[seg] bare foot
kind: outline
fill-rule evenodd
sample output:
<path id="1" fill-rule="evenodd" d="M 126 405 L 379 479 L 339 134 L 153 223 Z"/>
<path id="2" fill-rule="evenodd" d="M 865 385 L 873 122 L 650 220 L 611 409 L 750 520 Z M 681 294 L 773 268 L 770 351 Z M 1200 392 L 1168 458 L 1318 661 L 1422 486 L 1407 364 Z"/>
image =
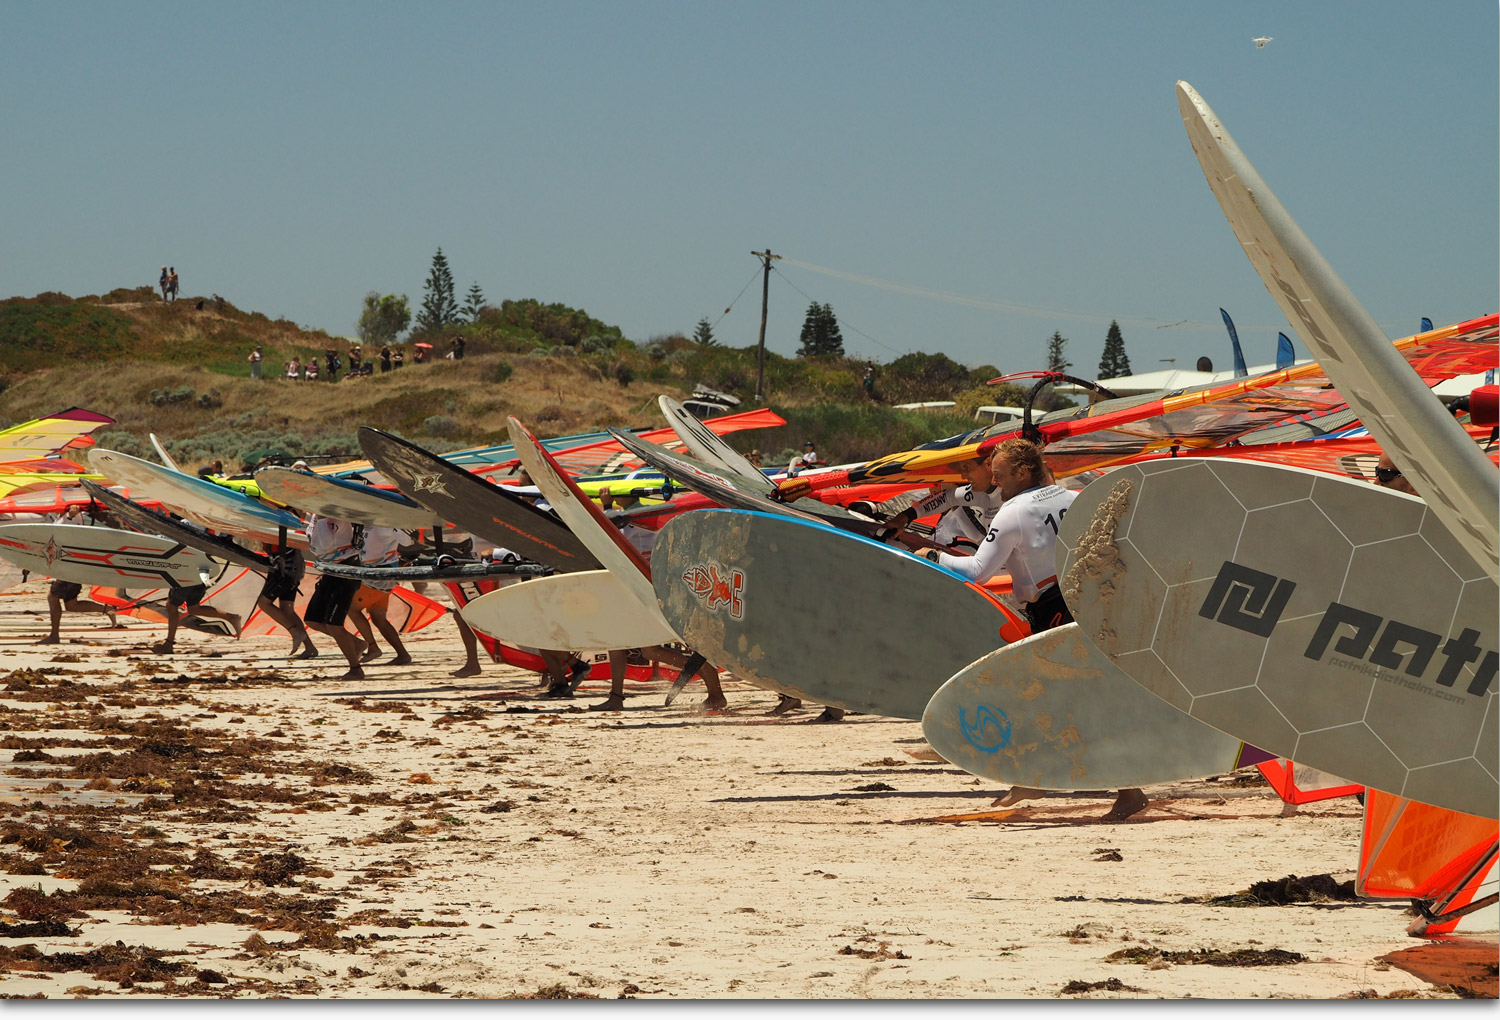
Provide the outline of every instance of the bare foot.
<path id="1" fill-rule="evenodd" d="M 38 645 L 52 645 L 59 644 L 60 640 L 59 636 L 53 635 L 48 635 L 34 643 Z"/>
<path id="2" fill-rule="evenodd" d="M 476 663 L 471 665 L 467 664 L 451 672 L 450 676 L 457 678 L 465 678 L 480 675 L 482 668 Z"/>
<path id="3" fill-rule="evenodd" d="M 370 662 L 379 657 L 382 653 L 378 646 L 370 645 L 359 658 L 360 663 Z"/>
<path id="4" fill-rule="evenodd" d="M 309 659 L 318 657 L 319 653 L 317 649 L 309 642 L 304 642 L 304 648 L 300 655 L 297 656 L 298 659 Z"/>
<path id="5" fill-rule="evenodd" d="M 792 697 L 782 694 L 777 705 L 766 714 L 779 716 L 801 707 L 801 699 Z"/>
<path id="6" fill-rule="evenodd" d="M 1014 785 L 1008 793 L 992 802 L 992 807 L 1007 807 L 1012 806 L 1024 800 L 1040 798 L 1045 796 L 1046 791 Z"/>
<path id="7" fill-rule="evenodd" d="M 1148 800 L 1141 789 L 1134 788 L 1120 790 L 1114 804 L 1108 813 L 1102 819 L 1106 821 L 1121 821 L 1144 809 L 1148 804 Z"/>
<path id="8" fill-rule="evenodd" d="M 234 636 L 237 640 L 241 636 L 243 621 L 242 617 L 234 614 L 226 614 L 228 621 L 232 627 L 234 632 Z"/>
<path id="9" fill-rule="evenodd" d="M 106 610 L 106 614 L 109 620 L 110 628 L 116 628 L 119 626 L 117 612 L 113 609 Z"/>
<path id="10" fill-rule="evenodd" d="M 717 695 L 711 695 L 704 700 L 699 707 L 704 711 L 721 710 L 727 708 L 727 699 L 722 693 Z"/>
<path id="11" fill-rule="evenodd" d="M 387 665 L 398 666 L 412 664 L 414 661 L 408 653 L 402 653 L 394 659 L 390 661 Z"/>
<path id="12" fill-rule="evenodd" d="M 621 711 L 625 708 L 623 695 L 611 695 L 603 702 L 599 704 L 589 706 L 589 711 Z"/>
<path id="13" fill-rule="evenodd" d="M 152 646 L 152 651 L 158 654 L 171 654 L 174 650 L 174 644 L 169 642 L 162 642 Z"/>
<path id="14" fill-rule="evenodd" d="M 815 723 L 825 723 L 838 722 L 842 721 L 845 716 L 845 710 L 828 706 L 823 711 L 819 716 L 811 721 Z"/>
<path id="15" fill-rule="evenodd" d="M 364 671 L 357 665 L 350 668 L 344 675 L 340 677 L 340 681 L 358 681 L 366 679 Z"/>

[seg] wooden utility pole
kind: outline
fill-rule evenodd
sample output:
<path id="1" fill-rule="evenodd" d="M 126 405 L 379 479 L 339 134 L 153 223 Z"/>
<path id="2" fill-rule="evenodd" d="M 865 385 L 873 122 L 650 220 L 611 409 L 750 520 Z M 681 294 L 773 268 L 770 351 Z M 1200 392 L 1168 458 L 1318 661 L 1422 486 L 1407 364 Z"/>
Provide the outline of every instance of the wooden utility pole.
<path id="1" fill-rule="evenodd" d="M 758 349 L 758 368 L 755 401 L 762 404 L 764 398 L 763 387 L 764 371 L 765 336 L 767 319 L 769 278 L 772 260 L 782 257 L 771 253 L 768 246 L 764 252 L 752 252 L 752 254 L 761 259 L 764 267 L 763 282 L 762 309 Z"/>

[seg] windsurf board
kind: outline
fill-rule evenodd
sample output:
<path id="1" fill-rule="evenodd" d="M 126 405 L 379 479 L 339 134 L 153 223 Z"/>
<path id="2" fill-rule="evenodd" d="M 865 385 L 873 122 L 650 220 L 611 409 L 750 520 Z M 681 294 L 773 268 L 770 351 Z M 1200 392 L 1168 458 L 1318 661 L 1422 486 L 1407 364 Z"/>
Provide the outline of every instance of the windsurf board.
<path id="1" fill-rule="evenodd" d="M 743 480 L 752 488 L 768 495 L 776 491 L 776 484 L 742 455 L 729 446 L 723 438 L 709 429 L 680 403 L 666 395 L 659 395 L 658 404 L 669 425 L 693 457 L 707 465 L 714 466 Z"/>
<path id="2" fill-rule="evenodd" d="M 378 470 L 408 496 L 436 515 L 464 530 L 526 558 L 564 572 L 599 569 L 601 565 L 571 531 L 557 519 L 528 502 L 401 438 L 367 426 L 359 428 L 360 446 Z"/>
<path id="3" fill-rule="evenodd" d="M 282 530 L 286 531 L 288 543 L 305 549 L 307 541 L 301 520 L 287 511 L 264 504 L 219 485 L 123 453 L 95 448 L 89 452 L 90 463 L 112 482 L 128 485 L 157 500 L 177 514 L 203 526 L 273 544 L 279 541 Z"/>
<path id="4" fill-rule="evenodd" d="M 1146 689 L 1194 717 L 1267 751 L 1361 784 L 1423 802 L 1495 818 L 1499 807 L 1496 673 L 1500 605 L 1496 585 L 1422 500 L 1335 475 L 1247 461 L 1181 459 L 1123 466 L 1085 487 L 1062 521 L 1056 564 L 1064 595 L 1086 638 Z"/>
<path id="5" fill-rule="evenodd" d="M 185 586 L 212 582 L 223 570 L 225 565 L 178 541 L 95 525 L 48 524 L 34 523 L 0 525 L 0 555 L 15 565 L 36 574 L 74 583 L 128 588 L 157 587 L 165 583 Z"/>
<path id="6" fill-rule="evenodd" d="M 441 527 L 446 523 L 424 507 L 399 492 L 382 489 L 352 481 L 280 467 L 268 467 L 255 472 L 255 479 L 262 495 L 276 502 L 295 507 L 300 510 L 368 526 L 388 527 L 403 530 L 417 530 Z"/>
<path id="7" fill-rule="evenodd" d="M 717 471 L 690 458 L 676 454 L 617 429 L 610 427 L 611 434 L 628 450 L 652 466 L 679 480 L 688 487 L 730 508 L 778 514 L 810 521 L 824 521 L 861 534 L 873 534 L 882 529 L 880 524 L 837 505 L 826 504 L 816 499 L 804 497 L 788 502 L 773 500 L 750 481 L 740 479 L 734 473 Z"/>
<path id="8" fill-rule="evenodd" d="M 600 570 L 559 574 L 499 589 L 479 597 L 464 607 L 461 614 L 473 629 L 511 643 L 540 648 L 632 648 L 679 640 L 653 604 L 648 610 L 613 570 Z"/>
<path id="9" fill-rule="evenodd" d="M 1005 783 L 1050 790 L 1119 789 L 1201 778 L 1266 761 L 1272 757 L 1179 711 L 1132 681 L 1081 635 L 1075 623 L 1030 636 L 992 652 L 955 674 L 934 693 L 922 717 L 924 737 L 944 759 L 975 775 Z"/>
<path id="10" fill-rule="evenodd" d="M 671 629 L 660 616 L 651 582 L 651 571 L 646 561 L 620 530 L 592 500 L 586 497 L 517 419 L 509 417 L 508 428 L 516 451 L 527 471 L 555 511 L 573 533 L 644 609 L 659 621 L 657 630 L 671 633 Z M 674 641 L 678 638 L 673 635 L 662 640 Z"/>
<path id="11" fill-rule="evenodd" d="M 85 479 L 82 485 L 91 498 L 109 509 L 118 519 L 144 534 L 158 535 L 183 544 L 219 559 L 264 573 L 271 568 L 270 558 L 260 553 L 244 548 L 230 538 L 208 532 L 199 526 L 144 507 L 132 500 Z"/>
<path id="12" fill-rule="evenodd" d="M 675 517 L 660 530 L 653 553 L 654 588 L 664 616 L 685 641 L 717 665 L 758 686 L 833 707 L 914 720 L 920 719 L 933 693 L 949 677 L 984 654 L 1027 635 L 1026 625 L 984 590 L 925 560 L 836 528 L 783 515 L 727 510 L 702 510 Z"/>
<path id="13" fill-rule="evenodd" d="M 418 581 L 447 581 L 511 576 L 532 577 L 546 576 L 552 572 L 552 567 L 529 562 L 515 563 L 492 562 L 485 560 L 458 560 L 445 556 L 431 562 L 396 566 L 372 566 L 326 562 L 311 562 L 308 568 L 322 574 L 367 582 L 392 581 L 404 583 Z"/>
<path id="14" fill-rule="evenodd" d="M 1409 476 L 1438 518 L 1493 580 L 1500 580 L 1500 474 L 1405 360 L 1274 195 L 1201 96 L 1187 82 L 1177 82 L 1178 105 L 1191 142 L 1210 187 L 1253 266 L 1288 319 L 1317 356 L 1327 376 L 1386 453 Z"/>

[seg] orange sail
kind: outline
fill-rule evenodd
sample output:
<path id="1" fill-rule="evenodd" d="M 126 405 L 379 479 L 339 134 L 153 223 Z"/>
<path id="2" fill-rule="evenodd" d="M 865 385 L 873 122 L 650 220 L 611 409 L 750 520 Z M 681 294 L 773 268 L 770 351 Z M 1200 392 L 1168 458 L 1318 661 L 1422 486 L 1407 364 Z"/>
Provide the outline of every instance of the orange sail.
<path id="1" fill-rule="evenodd" d="M 1441 808 L 1371 789 L 1366 792 L 1365 815 L 1356 890 L 1359 895 L 1379 899 L 1412 899 L 1425 911 L 1409 930 L 1413 934 L 1440 934 L 1453 929 L 1469 906 L 1496 854 L 1500 825 L 1497 821 Z"/>

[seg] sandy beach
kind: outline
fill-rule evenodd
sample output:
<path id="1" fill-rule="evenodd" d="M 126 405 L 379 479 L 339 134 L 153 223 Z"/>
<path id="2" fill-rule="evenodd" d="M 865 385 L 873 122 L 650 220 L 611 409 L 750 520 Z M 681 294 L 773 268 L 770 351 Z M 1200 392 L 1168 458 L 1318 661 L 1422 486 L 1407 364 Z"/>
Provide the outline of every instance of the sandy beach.
<path id="1" fill-rule="evenodd" d="M 1351 798 L 1310 805 L 1291 815 L 1255 773 L 1149 788 L 1150 807 L 1122 824 L 1101 823 L 1113 791 L 1051 796 L 1004 813 L 989 806 L 1000 790 L 945 763 L 913 758 L 924 746 L 919 723 L 862 715 L 816 724 L 817 707 L 771 718 L 775 695 L 727 679 L 728 711 L 704 713 L 696 683 L 670 709 L 661 704 L 669 681 L 632 685 L 625 712 L 591 712 L 605 685 L 588 682 L 570 702 L 540 699 L 534 676 L 488 662 L 480 678 L 452 679 L 462 651 L 447 619 L 409 637 L 415 667 L 367 666 L 368 680 L 344 684 L 337 656 L 289 662 L 285 637 L 234 640 L 182 631 L 174 655 L 151 655 L 160 625 L 65 615 L 60 646 L 35 646 L 46 629 L 45 580 L 21 584 L 13 571 L 0 576 L 0 803 L 0 922 L 0 995 L 15 996 L 795 998 L 1448 998 L 1494 990 L 1494 931 L 1465 936 L 1490 962 L 1488 980 L 1455 985 L 1407 972 L 1402 955 L 1430 944 L 1406 936 L 1406 904 L 1333 900 L 1268 907 L 1215 902 L 1265 880 L 1327 874 L 1340 883 L 1354 877 L 1362 812 Z M 981 812 L 992 820 L 944 820 Z"/>

